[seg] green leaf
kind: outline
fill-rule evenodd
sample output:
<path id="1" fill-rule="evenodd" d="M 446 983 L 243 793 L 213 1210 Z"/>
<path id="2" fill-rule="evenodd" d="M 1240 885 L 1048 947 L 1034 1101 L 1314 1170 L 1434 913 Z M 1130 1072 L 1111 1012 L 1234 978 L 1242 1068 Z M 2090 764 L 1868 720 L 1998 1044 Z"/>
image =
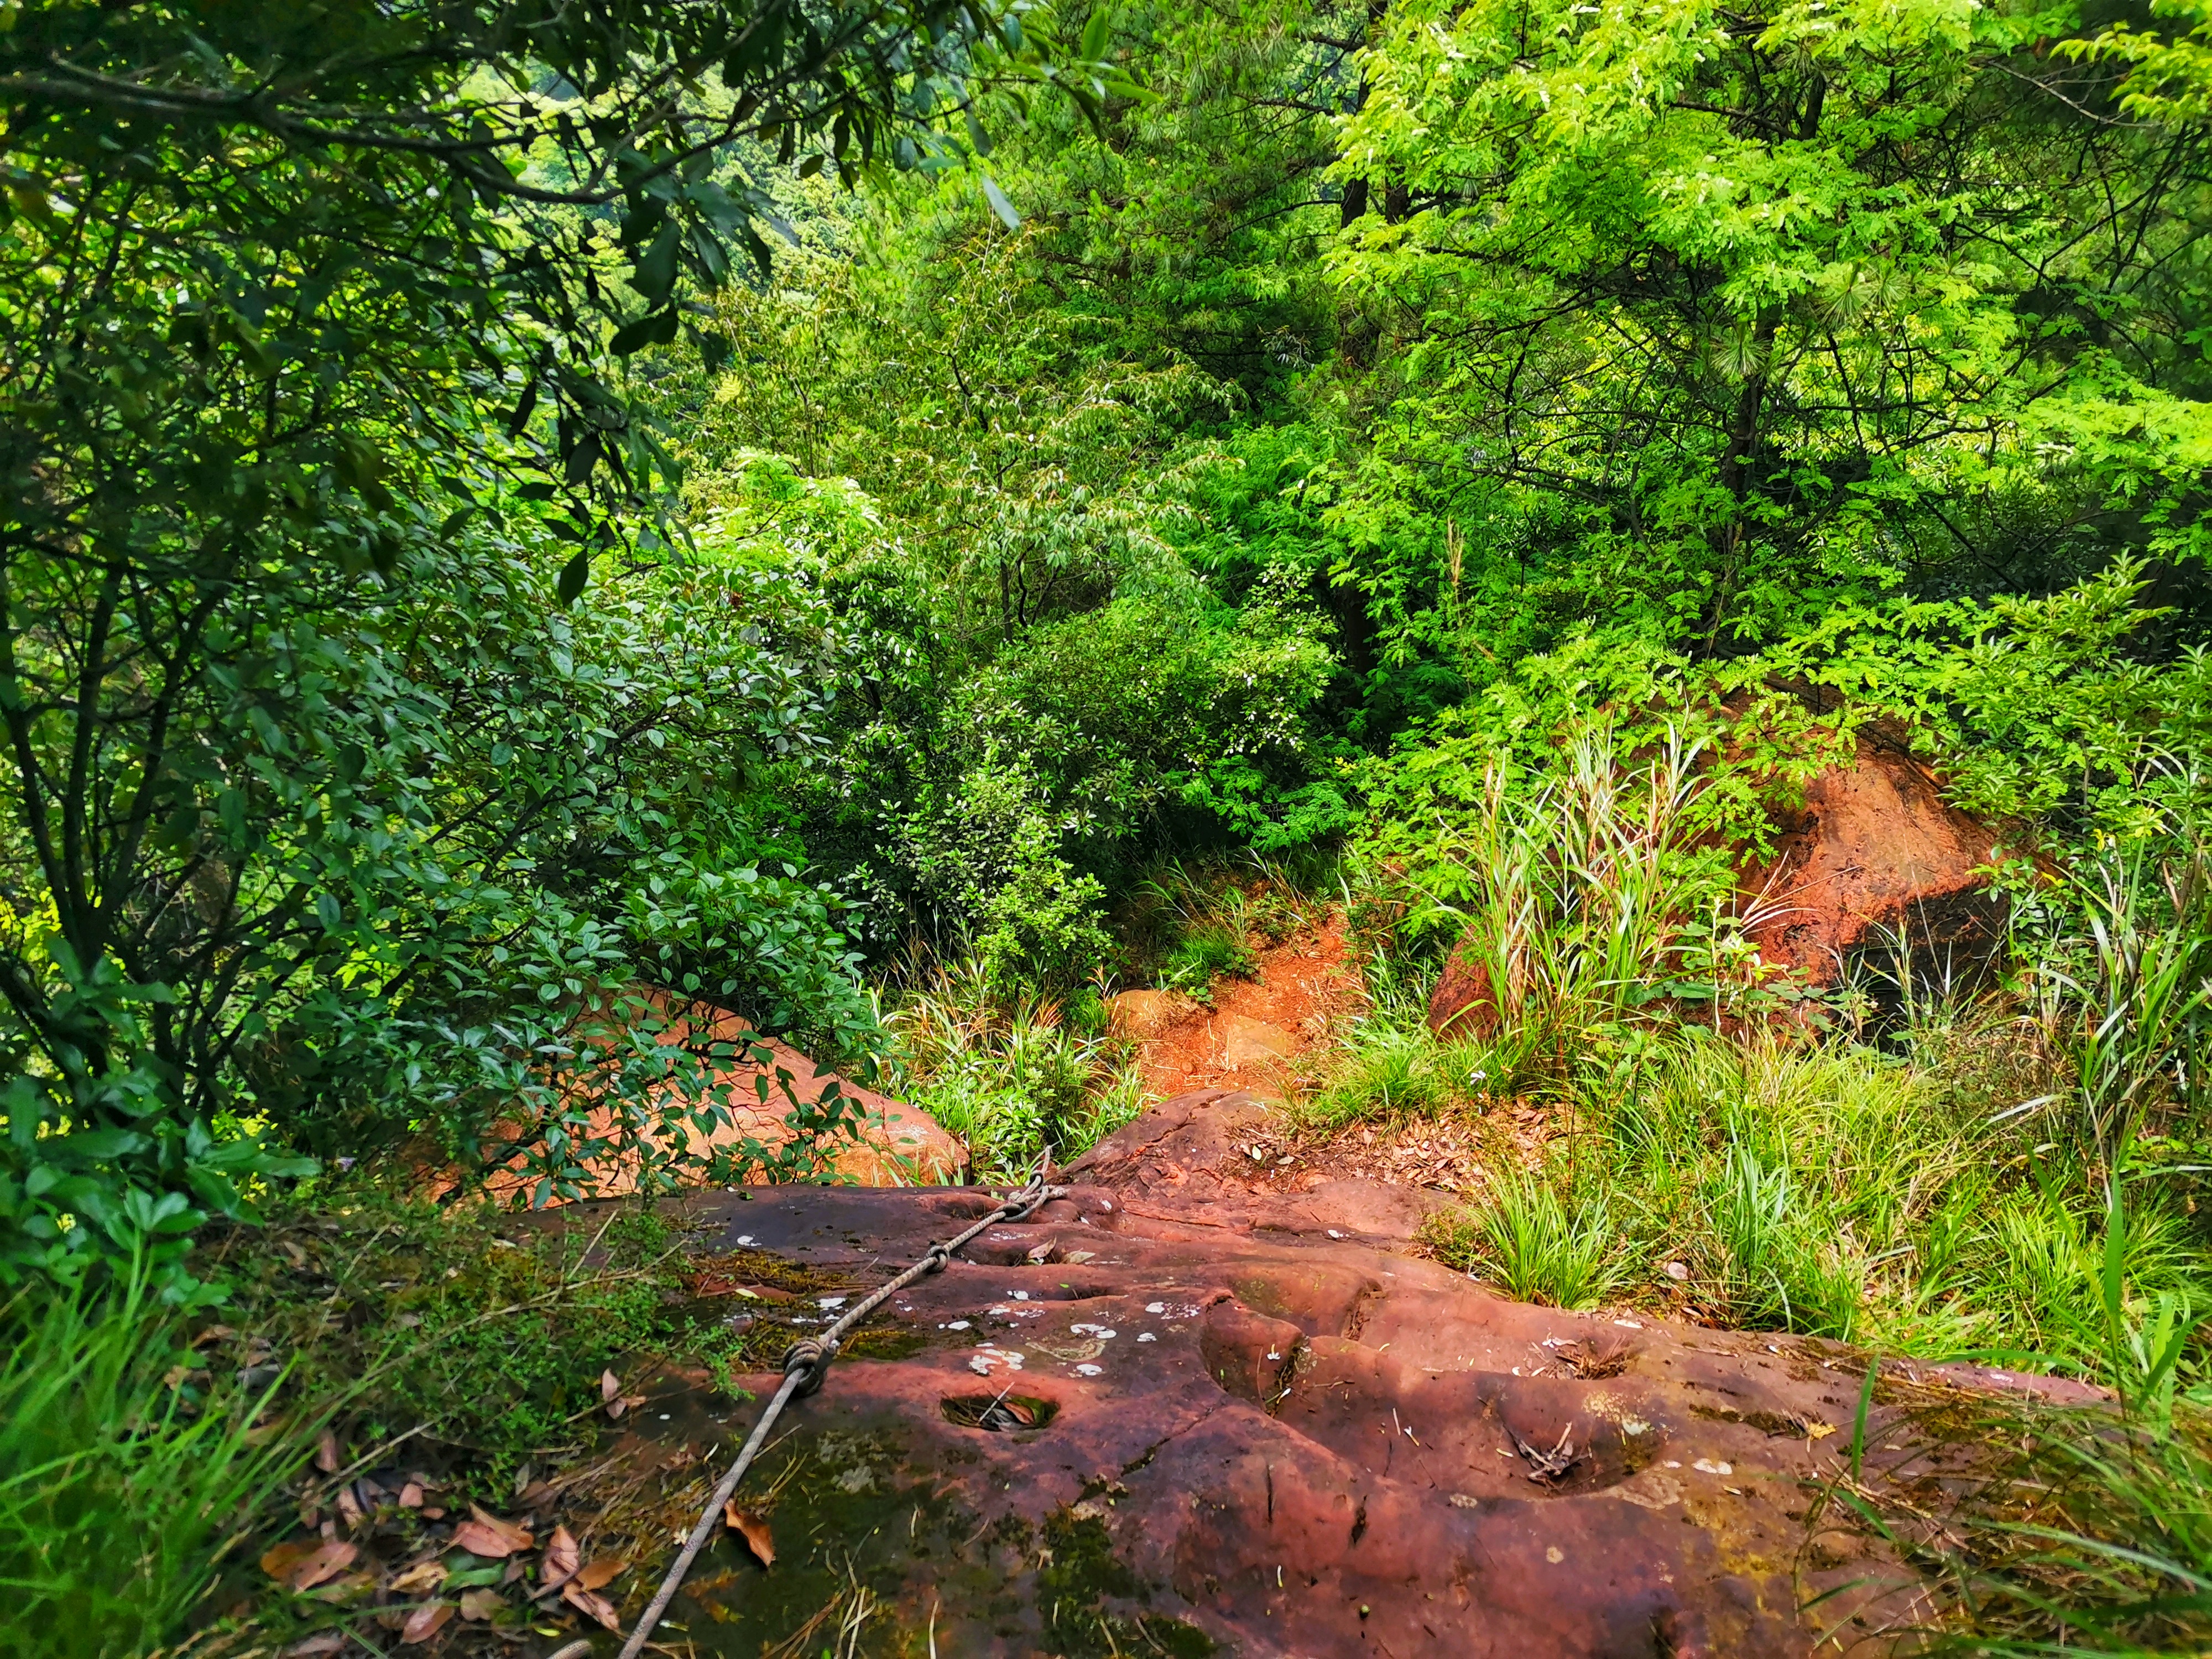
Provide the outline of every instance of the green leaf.
<path id="1" fill-rule="evenodd" d="M 1079 55 L 1086 63 L 1097 63 L 1103 58 L 1109 40 L 1110 20 L 1107 8 L 1102 3 L 1095 7 L 1086 22 L 1081 39 Z"/>
<path id="2" fill-rule="evenodd" d="M 556 583 L 556 597 L 562 605 L 571 605 L 582 594 L 588 580 L 592 554 L 586 550 L 576 553 L 563 567 Z"/>
<path id="3" fill-rule="evenodd" d="M 1023 223 L 1020 216 L 993 178 L 984 173 L 981 177 L 981 185 L 988 202 L 996 215 L 1009 230 L 1018 230 Z"/>
<path id="4" fill-rule="evenodd" d="M 647 344 L 669 343 L 676 337 L 679 321 L 677 312 L 671 308 L 640 319 L 618 329 L 611 340 L 611 349 L 617 356 L 630 355 Z"/>
<path id="5" fill-rule="evenodd" d="M 635 264 L 632 284 L 651 306 L 659 307 L 667 301 L 674 287 L 682 240 L 681 228 L 672 218 L 664 223 L 647 252 Z"/>

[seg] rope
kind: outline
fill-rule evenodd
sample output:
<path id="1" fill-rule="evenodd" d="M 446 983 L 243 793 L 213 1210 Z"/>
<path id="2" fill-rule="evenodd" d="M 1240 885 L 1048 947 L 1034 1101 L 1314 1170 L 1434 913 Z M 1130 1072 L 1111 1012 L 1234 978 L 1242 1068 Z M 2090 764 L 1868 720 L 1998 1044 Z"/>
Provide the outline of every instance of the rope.
<path id="1" fill-rule="evenodd" d="M 1066 1189 L 1045 1185 L 1042 1168 L 994 1210 L 948 1242 L 933 1243 L 921 1257 L 840 1316 L 824 1333 L 794 1343 L 783 1356 L 784 1380 L 764 1409 L 738 1456 L 714 1490 L 678 1556 L 620 1652 L 617 1659 L 635 1659 L 648 1640 L 763 1444 L 781 1413 L 791 1400 L 818 1391 L 846 1334 L 893 1296 L 924 1277 L 942 1272 L 953 1255 L 987 1230 L 1003 1222 L 1024 1220 L 1048 1200 L 1064 1195 Z"/>

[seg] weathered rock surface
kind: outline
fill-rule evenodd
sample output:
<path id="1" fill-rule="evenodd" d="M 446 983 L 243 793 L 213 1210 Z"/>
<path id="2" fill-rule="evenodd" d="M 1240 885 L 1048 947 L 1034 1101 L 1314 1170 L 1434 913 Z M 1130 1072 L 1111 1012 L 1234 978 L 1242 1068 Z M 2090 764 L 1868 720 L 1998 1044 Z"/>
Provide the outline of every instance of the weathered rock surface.
<path id="1" fill-rule="evenodd" d="M 1202 1017 L 1204 1006 L 1178 990 L 1138 989 L 1121 992 L 1109 1000 L 1109 1018 L 1116 1035 L 1140 1042 L 1156 1038 L 1186 1021 Z"/>
<path id="2" fill-rule="evenodd" d="M 1126 1208 L 1146 1214 L 1162 1226 L 1249 1228 L 1257 1213 L 1285 1218 L 1294 1228 L 1327 1238 L 1361 1237 L 1393 1248 L 1412 1241 L 1429 1215 L 1450 1201 L 1443 1192 L 1359 1178 L 1324 1179 L 1293 1192 L 1255 1193 L 1250 1182 L 1257 1169 L 1250 1151 L 1279 1134 L 1280 1124 L 1265 1095 L 1242 1090 L 1206 1089 L 1190 1092 L 1163 1103 L 1103 1139 L 1067 1169 L 1066 1179 L 1098 1184 L 1122 1194 Z"/>
<path id="3" fill-rule="evenodd" d="M 701 1567 L 676 1614 L 700 1652 L 752 1658 L 868 1601 L 873 1651 L 976 1655 L 1481 1656 L 1798 1655 L 1828 1627 L 1869 1636 L 1904 1613 L 1918 1587 L 1852 1534 L 1808 1534 L 1812 1492 L 1844 1467 L 1865 1358 L 1807 1339 L 1718 1334 L 1637 1316 L 1577 1316 L 1505 1302 L 1437 1264 L 1395 1253 L 1382 1231 L 1365 1236 L 1165 1167 L 1211 1145 L 1231 1150 L 1249 1099 L 1212 1093 L 1170 1108 L 1086 1162 L 1074 1189 L 1024 1224 L 994 1226 L 946 1270 L 896 1298 L 815 1396 L 799 1401 L 745 1500 L 765 1509 L 778 1544 L 770 1571 L 726 1540 Z M 714 1250 L 767 1253 L 837 1294 L 872 1285 L 991 1204 L 976 1192 L 777 1188 L 695 1194 L 685 1204 Z M 2017 1385 L 2000 1374 L 1957 1368 L 1877 1385 L 1865 1477 L 1937 1497 L 1948 1453 L 1920 1429 L 1928 1401 Z M 755 1409 L 672 1377 L 639 1419 L 723 1459 Z"/>
<path id="4" fill-rule="evenodd" d="M 1228 1070 L 1242 1072 L 1264 1069 L 1291 1056 L 1298 1048 L 1296 1035 L 1273 1023 L 1233 1013 L 1222 1018 L 1223 1066 Z"/>
<path id="5" fill-rule="evenodd" d="M 1742 885 L 1772 916 L 1751 933 L 1765 960 L 1798 970 L 1817 983 L 1834 983 L 1855 951 L 1900 943 L 1916 957 L 1916 972 L 1943 974 L 1984 962 L 2002 935 L 2004 907 L 1987 895 L 1987 869 L 2000 849 L 1998 832 L 1944 802 L 1934 774 L 1902 749 L 1862 735 L 1854 764 L 1824 770 L 1809 783 L 1802 811 L 1776 814 L 1779 836 L 1774 859 L 1747 872 Z"/>
<path id="6" fill-rule="evenodd" d="M 717 1071 L 716 1082 L 728 1085 L 729 1120 L 703 1132 L 687 1121 L 680 1126 L 683 1152 L 703 1168 L 717 1149 L 740 1146 L 750 1139 L 772 1150 L 782 1147 L 793 1138 L 785 1120 L 793 1105 L 775 1073 L 787 1073 L 799 1098 L 813 1103 L 835 1081 L 842 1097 L 857 1103 L 866 1116 L 858 1139 L 839 1141 L 830 1167 L 837 1178 L 869 1186 L 910 1186 L 957 1182 L 969 1164 L 965 1146 L 920 1107 L 894 1099 L 839 1075 L 778 1040 L 756 1037 L 732 1017 L 725 1015 L 702 1030 L 707 1040 L 766 1047 L 775 1056 L 771 1066 L 735 1063 Z M 635 1193 L 638 1181 L 635 1156 L 616 1155 L 590 1163 L 591 1196 L 607 1197 Z M 496 1172 L 486 1182 L 486 1194 L 496 1201 L 510 1201 L 526 1194 L 532 1182 L 520 1156 L 511 1169 Z M 590 1133 L 605 1137 L 614 1132 L 614 1109 L 599 1104 L 590 1114 Z M 755 1085 L 764 1073 L 769 1080 L 769 1098 L 762 1103 Z M 691 1034 L 680 1022 L 666 1040 L 683 1041 Z"/>
<path id="7" fill-rule="evenodd" d="M 1491 1036 L 1498 1028 L 1498 1013 L 1491 976 L 1486 967 L 1460 945 L 1449 953 L 1437 983 L 1431 993 L 1426 1016 L 1430 1029 L 1439 1036 L 1480 1041 Z"/>

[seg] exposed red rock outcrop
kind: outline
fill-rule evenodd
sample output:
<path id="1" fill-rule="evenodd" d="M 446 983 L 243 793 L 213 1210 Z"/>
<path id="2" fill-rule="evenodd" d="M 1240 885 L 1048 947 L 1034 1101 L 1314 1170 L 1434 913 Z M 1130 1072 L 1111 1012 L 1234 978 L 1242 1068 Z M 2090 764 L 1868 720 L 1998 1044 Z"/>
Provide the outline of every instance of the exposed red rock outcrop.
<path id="1" fill-rule="evenodd" d="M 1282 1090 L 1303 1070 L 1304 1054 L 1328 1034 L 1335 1020 L 1358 1006 L 1364 996 L 1340 914 L 1334 913 L 1260 951 L 1250 978 L 1221 978 L 1213 983 L 1210 1006 L 1180 993 L 1150 990 L 1126 991 L 1112 1000 L 1115 1031 L 1137 1042 L 1140 1068 L 1154 1097 L 1164 1098 L 1207 1087 Z"/>
<path id="2" fill-rule="evenodd" d="M 704 1559 L 675 1617 L 715 1653 L 775 1650 L 831 1607 L 867 1607 L 883 1650 L 970 1655 L 1228 1654 L 1312 1658 L 1807 1654 L 1832 1626 L 1844 1648 L 1928 1607 L 1912 1574 L 1857 1533 L 1808 1527 L 1812 1494 L 1846 1467 L 1866 1356 L 1813 1340 L 1715 1334 L 1638 1316 L 1578 1316 L 1513 1304 L 1370 1236 L 1166 1168 L 1210 1144 L 1233 1148 L 1249 1097 L 1178 1101 L 1078 1173 L 1085 1182 L 1026 1223 L 994 1227 L 945 1271 L 898 1297 L 819 1394 L 799 1401 L 748 1494 L 779 1540 L 776 1567 L 763 1573 L 733 1541 Z M 782 1188 L 696 1194 L 684 1206 L 710 1248 L 805 1272 L 833 1297 L 872 1285 L 991 1202 L 977 1193 Z M 1932 1504 L 1974 1454 L 1942 1443 L 1931 1407 L 2022 1386 L 1992 1370 L 1891 1366 L 1875 1390 L 1863 1480 Z M 672 1376 L 637 1417 L 641 1431 L 726 1455 L 755 1409 Z"/>
<path id="3" fill-rule="evenodd" d="M 1776 856 L 1746 871 L 1742 885 L 1772 916 L 1751 933 L 1766 961 L 1800 972 L 1816 983 L 1833 983 L 1854 952 L 1899 941 L 1917 958 L 1920 971 L 1984 962 L 2001 939 L 2006 914 L 2001 902 L 1987 895 L 1988 871 L 2002 846 L 1999 832 L 1945 802 L 1933 771 L 1903 750 L 1862 733 L 1852 764 L 1829 768 L 1811 780 L 1802 810 L 1777 812 Z"/>
<path id="4" fill-rule="evenodd" d="M 1999 832 L 1944 801 L 1934 772 L 1900 747 L 1862 732 L 1851 763 L 1826 768 L 1810 781 L 1800 809 L 1774 809 L 1774 855 L 1763 861 L 1745 858 L 1739 879 L 1751 938 L 1765 962 L 1818 986 L 1836 984 L 1854 956 L 1875 948 L 1887 954 L 1898 945 L 1911 955 L 1916 973 L 1948 978 L 1969 973 L 1986 962 L 2002 939 L 2005 907 L 1988 893 L 1988 871 L 2002 845 Z M 1481 1038 L 1494 1031 L 1498 1014 L 1486 968 L 1455 946 L 1429 1003 L 1427 1022 L 1440 1035 Z"/>
<path id="5" fill-rule="evenodd" d="M 1499 1014 L 1488 969 L 1461 946 L 1455 946 L 1447 957 L 1443 969 L 1429 1001 L 1427 1018 L 1431 1029 L 1439 1036 L 1480 1041 L 1496 1032 Z"/>
<path id="6" fill-rule="evenodd" d="M 673 1136 L 659 1137 L 664 1149 L 674 1139 L 694 1171 L 705 1171 L 716 1151 L 753 1141 L 773 1152 L 793 1138 L 785 1121 L 794 1107 L 778 1073 L 788 1073 L 791 1089 L 802 1101 L 817 1102 L 831 1082 L 864 1114 L 859 1139 L 838 1140 L 828 1161 L 833 1177 L 870 1186 L 905 1186 L 957 1182 L 964 1177 L 969 1162 L 965 1146 L 920 1107 L 898 1101 L 837 1074 L 777 1039 L 762 1039 L 734 1015 L 716 1010 L 672 1018 L 660 1039 L 664 1043 L 722 1043 L 740 1053 L 764 1045 L 774 1057 L 768 1067 L 741 1060 L 718 1067 L 713 1081 L 727 1088 L 728 1120 L 705 1132 L 681 1119 Z M 632 1152 L 588 1162 L 589 1198 L 633 1194 L 637 1187 L 638 1159 Z M 526 1200 L 534 1185 L 526 1154 L 518 1153 L 485 1180 L 485 1194 L 498 1202 Z M 614 1108 L 599 1103 L 590 1107 L 587 1133 L 597 1138 L 611 1136 L 617 1127 Z M 663 1085 L 653 1091 L 646 1115 L 655 1121 L 675 1085 Z M 455 1177 L 451 1171 L 427 1177 L 433 1190 L 450 1185 Z M 766 1076 L 769 1098 L 761 1102 L 757 1082 Z M 511 1140 L 518 1131 L 507 1125 L 501 1133 Z"/>

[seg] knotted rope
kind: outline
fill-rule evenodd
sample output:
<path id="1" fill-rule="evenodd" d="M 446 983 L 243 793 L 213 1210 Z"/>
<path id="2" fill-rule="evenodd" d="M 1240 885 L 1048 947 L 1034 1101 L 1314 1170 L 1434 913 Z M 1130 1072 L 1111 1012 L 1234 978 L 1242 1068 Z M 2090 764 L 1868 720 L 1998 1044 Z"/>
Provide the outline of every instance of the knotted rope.
<path id="1" fill-rule="evenodd" d="M 1064 1195 L 1066 1189 L 1046 1185 L 1043 1168 L 988 1214 L 949 1241 L 933 1243 L 921 1257 L 842 1315 L 824 1333 L 792 1344 L 782 1359 L 783 1382 L 766 1406 L 734 1462 L 719 1482 L 673 1564 L 620 1651 L 619 1659 L 636 1659 L 659 1623 L 783 1409 L 793 1399 L 818 1391 L 846 1334 L 894 1295 L 923 1278 L 943 1271 L 953 1255 L 992 1226 L 1026 1218 L 1049 1199 Z M 570 1644 L 551 1657 L 556 1659 L 588 1650 Z"/>

